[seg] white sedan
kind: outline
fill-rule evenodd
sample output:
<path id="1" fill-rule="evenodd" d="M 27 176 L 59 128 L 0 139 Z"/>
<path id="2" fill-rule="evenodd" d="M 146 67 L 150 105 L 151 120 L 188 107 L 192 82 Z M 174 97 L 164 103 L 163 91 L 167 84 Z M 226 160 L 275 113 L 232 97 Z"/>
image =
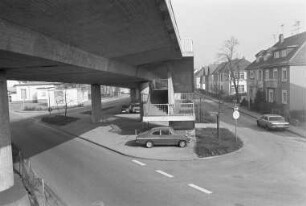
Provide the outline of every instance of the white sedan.
<path id="1" fill-rule="evenodd" d="M 257 119 L 257 125 L 258 127 L 262 127 L 268 130 L 277 129 L 281 129 L 283 130 L 289 127 L 289 124 L 286 120 L 285 122 L 285 118 L 279 115 L 273 114 L 266 114 Z"/>

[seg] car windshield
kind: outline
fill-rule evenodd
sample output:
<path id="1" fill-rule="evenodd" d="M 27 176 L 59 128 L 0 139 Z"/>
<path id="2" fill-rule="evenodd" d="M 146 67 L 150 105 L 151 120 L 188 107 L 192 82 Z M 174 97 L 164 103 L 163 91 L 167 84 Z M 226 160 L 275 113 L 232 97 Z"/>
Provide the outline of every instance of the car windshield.
<path id="1" fill-rule="evenodd" d="M 271 117 L 270 116 L 269 121 L 284 121 L 284 118 L 282 117 Z"/>

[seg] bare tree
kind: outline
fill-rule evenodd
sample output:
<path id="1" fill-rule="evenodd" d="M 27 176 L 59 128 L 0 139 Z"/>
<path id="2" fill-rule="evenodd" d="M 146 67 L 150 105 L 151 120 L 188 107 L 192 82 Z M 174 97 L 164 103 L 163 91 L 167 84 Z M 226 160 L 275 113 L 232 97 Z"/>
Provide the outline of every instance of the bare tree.
<path id="1" fill-rule="evenodd" d="M 240 71 L 241 70 L 240 65 L 240 60 L 234 61 L 237 57 L 237 51 L 236 51 L 239 44 L 238 40 L 234 37 L 231 37 L 231 38 L 225 41 L 220 53 L 218 55 L 221 60 L 226 62 L 225 66 L 229 71 L 230 77 L 230 81 L 232 81 L 234 86 L 236 99 L 237 103 L 240 101 L 239 89 Z"/>
<path id="2" fill-rule="evenodd" d="M 67 89 L 72 88 L 78 87 L 77 86 L 76 84 L 68 83 L 63 83 L 62 85 L 58 86 L 58 89 L 64 90 L 61 92 L 63 92 L 63 96 L 59 97 L 58 101 L 57 99 L 56 101 L 58 105 L 59 102 L 63 102 L 64 104 L 64 114 L 65 118 L 67 116 L 68 104 L 73 101 L 71 99 L 70 101 L 67 97 Z"/>

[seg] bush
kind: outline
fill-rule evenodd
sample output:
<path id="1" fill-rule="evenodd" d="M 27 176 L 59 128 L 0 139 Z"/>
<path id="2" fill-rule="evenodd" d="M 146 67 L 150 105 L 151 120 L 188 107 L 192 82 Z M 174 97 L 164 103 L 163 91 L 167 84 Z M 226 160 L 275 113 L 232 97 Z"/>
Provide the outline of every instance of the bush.
<path id="1" fill-rule="evenodd" d="M 245 98 L 241 101 L 240 106 L 247 107 L 248 107 L 249 101 L 248 103 L 248 99 L 247 101 Z"/>
<path id="2" fill-rule="evenodd" d="M 220 128 L 220 137 L 218 140 L 217 135 L 217 129 L 215 128 L 205 128 L 203 129 L 197 129 L 196 132 L 196 138 L 197 138 L 195 150 L 196 154 L 200 157 L 204 157 L 218 155 L 228 153 L 237 150 L 242 147 L 243 143 L 242 142 L 238 137 L 236 142 L 236 140 L 235 135 L 227 129 L 223 128 Z"/>
<path id="3" fill-rule="evenodd" d="M 72 117 L 67 117 L 66 115 L 66 117 L 62 115 L 57 115 L 53 116 L 48 116 L 42 117 L 41 121 L 45 122 L 45 123 L 61 126 L 63 126 L 75 121 L 79 119 L 78 118 Z"/>
<path id="4" fill-rule="evenodd" d="M 291 111 L 290 114 L 290 120 L 291 118 L 293 122 L 293 120 L 298 120 L 300 122 L 306 122 L 306 111 L 300 110 L 299 111 L 297 110 L 293 111 Z"/>
<path id="5" fill-rule="evenodd" d="M 26 111 L 43 111 L 47 109 L 45 107 L 33 106 L 25 106 L 23 110 Z"/>

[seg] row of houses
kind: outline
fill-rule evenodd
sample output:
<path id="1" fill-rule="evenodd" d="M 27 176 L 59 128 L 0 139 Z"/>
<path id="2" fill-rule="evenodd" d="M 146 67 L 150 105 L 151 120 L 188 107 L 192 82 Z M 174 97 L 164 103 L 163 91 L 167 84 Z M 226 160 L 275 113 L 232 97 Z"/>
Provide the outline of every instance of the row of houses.
<path id="1" fill-rule="evenodd" d="M 238 91 L 249 103 L 248 105 L 250 109 L 256 109 L 262 112 L 280 113 L 288 118 L 295 116 L 302 116 L 305 120 L 306 108 L 306 31 L 286 38 L 281 34 L 277 43 L 267 49 L 263 49 L 255 55 L 256 59 L 252 63 L 244 59 L 236 59 L 232 61 L 235 78 L 239 86 Z M 205 90 L 210 93 L 221 93 L 224 95 L 235 95 L 234 85 L 228 67 L 228 63 L 224 62 L 223 63 L 203 68 L 195 73 L 196 83 L 197 88 Z"/>

